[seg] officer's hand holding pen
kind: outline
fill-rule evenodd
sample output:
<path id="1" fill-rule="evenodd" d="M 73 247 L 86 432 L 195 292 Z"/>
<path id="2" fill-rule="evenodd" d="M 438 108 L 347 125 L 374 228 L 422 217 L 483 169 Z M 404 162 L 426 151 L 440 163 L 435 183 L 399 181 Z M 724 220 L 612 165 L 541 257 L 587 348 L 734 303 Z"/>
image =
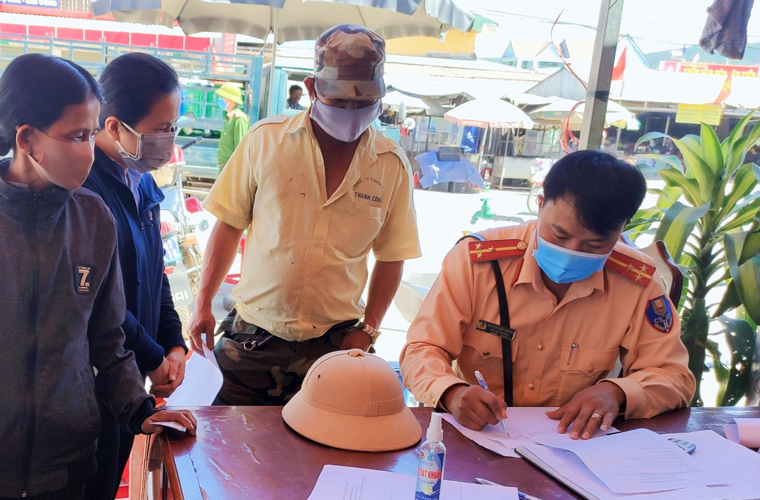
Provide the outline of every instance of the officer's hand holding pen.
<path id="1" fill-rule="evenodd" d="M 451 387 L 445 391 L 441 399 L 441 405 L 450 413 L 464 426 L 474 430 L 480 430 L 488 424 L 498 425 L 499 421 L 505 418 L 507 409 L 505 402 L 489 391 L 485 390 L 478 385 L 459 384 Z"/>
<path id="2" fill-rule="evenodd" d="M 490 392 L 486 382 L 480 371 L 476 370 L 474 373 L 479 384 L 483 389 Z M 503 417 L 499 422 L 506 435 L 509 436 L 509 432 L 505 423 Z M 506 411 L 505 413 L 505 419 L 506 417 Z"/>

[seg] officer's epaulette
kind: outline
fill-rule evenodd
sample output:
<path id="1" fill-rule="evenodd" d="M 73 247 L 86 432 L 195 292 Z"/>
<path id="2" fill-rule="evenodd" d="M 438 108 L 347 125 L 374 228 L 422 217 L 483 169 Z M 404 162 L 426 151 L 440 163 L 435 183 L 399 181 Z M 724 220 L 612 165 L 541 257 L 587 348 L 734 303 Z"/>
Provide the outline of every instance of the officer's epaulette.
<path id="1" fill-rule="evenodd" d="M 285 121 L 288 117 L 285 115 L 275 115 L 259 120 L 253 124 L 250 130 L 254 130 L 264 125 L 274 123 L 281 123 Z"/>
<path id="2" fill-rule="evenodd" d="M 605 263 L 605 268 L 616 272 L 634 282 L 646 287 L 650 282 L 656 269 L 655 266 L 646 263 L 617 251 L 613 250 L 610 256 Z"/>
<path id="3" fill-rule="evenodd" d="M 468 245 L 470 262 L 486 262 L 504 258 L 519 257 L 523 256 L 527 248 L 527 244 L 523 241 L 519 239 L 508 239 L 504 240 L 478 241 L 470 241 Z"/>

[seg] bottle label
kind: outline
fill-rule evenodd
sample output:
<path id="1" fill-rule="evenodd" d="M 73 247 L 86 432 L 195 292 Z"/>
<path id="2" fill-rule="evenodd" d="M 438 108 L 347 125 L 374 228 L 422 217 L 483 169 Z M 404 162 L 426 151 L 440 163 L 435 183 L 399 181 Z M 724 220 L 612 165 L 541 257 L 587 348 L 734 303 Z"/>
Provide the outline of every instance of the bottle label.
<path id="1" fill-rule="evenodd" d="M 417 480 L 415 496 L 415 500 L 439 500 L 443 469 L 444 457 L 444 453 L 430 453 L 421 449 L 417 475 Z"/>

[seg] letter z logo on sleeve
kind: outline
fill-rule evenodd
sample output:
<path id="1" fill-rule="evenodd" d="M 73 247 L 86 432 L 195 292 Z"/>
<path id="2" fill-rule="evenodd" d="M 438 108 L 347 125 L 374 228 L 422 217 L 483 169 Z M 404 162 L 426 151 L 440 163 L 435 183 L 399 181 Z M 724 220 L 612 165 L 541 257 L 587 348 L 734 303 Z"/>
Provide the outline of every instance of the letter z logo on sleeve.
<path id="1" fill-rule="evenodd" d="M 90 294 L 92 289 L 91 282 L 93 275 L 93 267 L 85 265 L 74 265 L 74 285 L 76 293 L 81 294 Z"/>
<path id="2" fill-rule="evenodd" d="M 673 323 L 673 315 L 671 305 L 668 299 L 664 295 L 651 300 L 646 310 L 646 316 L 648 321 L 652 327 L 664 333 L 670 333 Z"/>

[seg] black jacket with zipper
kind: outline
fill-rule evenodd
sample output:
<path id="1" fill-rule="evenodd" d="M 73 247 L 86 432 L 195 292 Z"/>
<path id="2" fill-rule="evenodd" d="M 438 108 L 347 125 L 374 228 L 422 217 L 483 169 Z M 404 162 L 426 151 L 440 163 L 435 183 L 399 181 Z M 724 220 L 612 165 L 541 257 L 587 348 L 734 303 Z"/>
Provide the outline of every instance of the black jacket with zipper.
<path id="1" fill-rule="evenodd" d="M 123 349 L 124 334 L 120 327 L 124 319 L 125 303 L 116 244 L 116 226 L 107 208 L 99 197 L 84 189 L 69 191 L 54 187 L 35 195 L 28 187 L 4 181 L 1 177 L 9 167 L 10 160 L 0 160 L 0 347 L 0 497 L 31 496 L 64 488 L 82 481 L 94 473 L 96 441 L 100 431 L 100 417 L 95 395 L 96 388 L 111 407 L 122 425 L 137 434 L 143 420 L 155 412 L 153 398 L 146 393 L 132 352 Z"/>

